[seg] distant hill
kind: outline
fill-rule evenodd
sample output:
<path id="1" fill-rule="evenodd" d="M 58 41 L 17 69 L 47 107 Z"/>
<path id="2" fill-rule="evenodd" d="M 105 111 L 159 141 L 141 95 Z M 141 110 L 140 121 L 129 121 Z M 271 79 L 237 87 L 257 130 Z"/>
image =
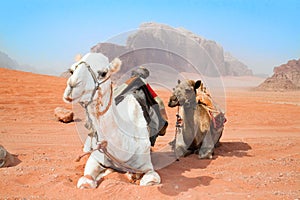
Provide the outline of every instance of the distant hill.
<path id="1" fill-rule="evenodd" d="M 170 66 L 179 71 L 184 71 L 193 72 L 193 68 L 199 70 L 203 75 L 210 76 L 249 76 L 253 75 L 252 71 L 243 63 L 228 53 L 225 53 L 222 46 L 211 40 L 208 40 L 182 28 L 174 28 L 166 25 L 154 23 L 145 23 L 140 25 L 139 29 L 134 33 L 131 34 L 127 37 L 126 46 L 110 43 L 100 43 L 91 48 L 91 52 L 100 52 L 107 56 L 110 60 L 117 56 L 120 57 L 123 63 L 122 68 L 122 73 L 129 71 L 132 68 L 147 63 L 158 63 Z"/>
<path id="2" fill-rule="evenodd" d="M 11 58 L 6 54 L 0 51 L 0 68 L 16 69 L 16 68 L 18 65 L 18 63 Z"/>
<path id="3" fill-rule="evenodd" d="M 273 71 L 274 73 L 271 77 L 267 78 L 264 82 L 257 87 L 258 90 L 282 91 L 289 90 L 300 90 L 300 59 L 296 60 L 294 59 L 289 61 L 285 64 L 283 64 L 277 67 L 274 67 Z"/>
<path id="4" fill-rule="evenodd" d="M 11 58 L 5 53 L 0 51 L 0 68 L 4 68 L 16 70 L 28 72 L 38 73 L 45 74 L 50 74 L 46 72 L 39 69 L 39 70 L 34 67 L 31 66 L 27 64 L 20 64 L 16 61 Z"/>

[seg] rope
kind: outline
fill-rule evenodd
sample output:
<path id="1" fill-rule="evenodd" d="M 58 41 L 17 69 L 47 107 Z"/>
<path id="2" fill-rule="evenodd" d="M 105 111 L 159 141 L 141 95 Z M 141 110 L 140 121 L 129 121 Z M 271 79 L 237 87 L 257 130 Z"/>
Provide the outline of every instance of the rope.
<path id="1" fill-rule="evenodd" d="M 109 109 L 112 103 L 113 89 L 113 87 L 111 83 L 110 90 L 110 97 L 109 102 L 105 109 L 102 111 L 98 111 L 98 109 L 96 115 L 97 117 L 98 118 L 106 113 Z"/>
<path id="2" fill-rule="evenodd" d="M 98 151 L 104 154 L 113 165 L 125 172 L 136 173 L 145 173 L 145 172 L 131 167 L 125 163 L 126 162 L 121 161 L 108 152 L 107 147 L 107 141 L 103 140 L 102 142 L 98 142 L 96 148 L 88 152 L 84 153 L 76 158 L 75 161 L 75 162 L 79 162 L 83 157 L 92 153 L 95 151 Z"/>
<path id="3" fill-rule="evenodd" d="M 90 135 L 92 140 L 92 137 L 96 136 L 97 144 L 97 146 L 94 150 L 91 145 L 90 149 L 90 151 L 78 156 L 74 161 L 79 162 L 81 158 L 92 153 L 97 150 L 105 155 L 112 164 L 123 171 L 133 173 L 144 173 L 146 172 L 131 167 L 124 162 L 121 161 L 108 152 L 106 146 L 107 148 L 107 141 L 98 142 L 98 138 L 97 131 L 95 130 L 93 125 L 92 120 L 88 111 L 88 107 L 94 100 L 93 101 L 96 92 L 99 88 L 99 86 L 107 81 L 110 77 L 111 76 L 107 76 L 103 81 L 99 82 L 95 74 L 89 65 L 85 62 L 82 62 L 78 64 L 80 64 L 84 63 L 88 69 L 94 81 L 95 85 L 95 87 L 92 93 L 90 100 L 87 102 L 80 102 L 80 105 L 85 109 L 88 122 L 87 121 L 87 126 L 91 131 Z M 111 82 L 110 89 L 110 97 L 109 102 L 105 109 L 102 111 L 97 112 L 97 117 L 98 117 L 105 114 L 109 109 L 112 103 L 113 89 L 112 83 Z M 92 146 L 92 141 L 91 143 Z"/>
<path id="4" fill-rule="evenodd" d="M 133 168 L 125 163 L 126 162 L 121 161 L 108 152 L 106 146 L 107 148 L 107 141 L 103 141 L 98 145 L 97 149 L 101 152 L 104 153 L 111 162 L 117 167 L 123 171 L 133 173 L 144 173 L 146 172 Z"/>
<path id="5" fill-rule="evenodd" d="M 179 114 L 179 106 L 177 106 L 176 121 L 175 127 L 175 131 L 174 146 L 174 153 L 177 161 L 179 161 L 179 158 L 176 153 L 176 146 L 177 136 L 180 128 L 182 128 L 181 122 L 182 120 L 182 118 Z"/>

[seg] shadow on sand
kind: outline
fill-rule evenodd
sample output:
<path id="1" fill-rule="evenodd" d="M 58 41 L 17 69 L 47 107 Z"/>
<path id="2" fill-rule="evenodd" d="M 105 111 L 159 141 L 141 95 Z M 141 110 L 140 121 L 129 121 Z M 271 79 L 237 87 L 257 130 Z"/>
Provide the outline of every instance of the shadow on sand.
<path id="1" fill-rule="evenodd" d="M 175 161 L 166 167 L 162 168 L 158 171 L 161 176 L 162 180 L 162 186 L 157 189 L 162 193 L 171 196 L 176 196 L 181 193 L 185 192 L 192 188 L 199 186 L 208 186 L 213 179 L 212 177 L 208 176 L 189 176 L 188 174 L 194 170 L 205 169 L 208 167 L 211 162 L 219 157 L 240 157 L 249 156 L 246 151 L 251 150 L 251 146 L 249 144 L 242 142 L 222 142 L 220 146 L 215 149 L 215 153 L 212 160 L 205 159 L 201 160 L 197 157 L 199 156 L 194 154 L 184 157 L 180 158 L 179 161 Z M 164 160 L 168 156 L 161 152 L 160 152 L 161 155 L 156 155 Z M 170 157 L 173 155 L 167 155 Z M 170 154 L 170 152 L 167 153 Z"/>
<path id="2" fill-rule="evenodd" d="M 5 149 L 4 146 L 3 147 L 0 143 L 0 168 L 17 166 L 17 165 L 21 163 L 21 161 L 18 157 L 18 155 L 12 154 Z"/>
<path id="3" fill-rule="evenodd" d="M 13 160 L 8 167 L 13 167 L 18 165 L 22 162 L 18 157 L 18 155 L 14 154 L 12 154 L 13 159 L 11 160 Z"/>
<path id="4" fill-rule="evenodd" d="M 18 165 L 22 162 L 18 157 L 18 155 L 13 154 L 9 154 L 7 155 L 5 160 L 1 160 L 1 166 L 0 168 L 4 168 L 13 167 Z"/>
<path id="5" fill-rule="evenodd" d="M 249 157 L 250 155 L 246 152 L 252 149 L 250 145 L 248 143 L 242 142 L 222 142 L 220 146 L 221 147 L 216 148 L 214 153 L 216 158 L 220 156 L 223 157 L 242 157 L 246 156 Z"/>

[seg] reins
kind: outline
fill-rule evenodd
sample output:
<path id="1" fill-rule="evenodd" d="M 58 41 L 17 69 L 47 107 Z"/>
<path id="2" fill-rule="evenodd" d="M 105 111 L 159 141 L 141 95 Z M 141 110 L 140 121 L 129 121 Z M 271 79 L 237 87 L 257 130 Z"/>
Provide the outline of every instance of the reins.
<path id="1" fill-rule="evenodd" d="M 89 154 L 90 154 L 95 151 L 99 151 L 104 154 L 105 154 L 108 159 L 109 159 L 114 166 L 124 171 L 132 173 L 146 173 L 140 170 L 135 169 L 131 167 L 125 163 L 116 158 L 111 154 L 108 152 L 107 147 L 108 144 L 107 141 L 103 140 L 102 142 L 98 142 L 96 148 L 77 157 L 76 162 L 79 162 L 81 158 Z"/>
<path id="2" fill-rule="evenodd" d="M 182 125 L 182 118 L 179 114 L 179 106 L 177 106 L 176 121 L 175 127 L 175 131 L 174 146 L 174 150 L 175 156 L 177 160 L 178 161 L 179 161 L 179 157 L 176 154 L 176 146 L 177 136 L 180 131 L 181 131 Z"/>

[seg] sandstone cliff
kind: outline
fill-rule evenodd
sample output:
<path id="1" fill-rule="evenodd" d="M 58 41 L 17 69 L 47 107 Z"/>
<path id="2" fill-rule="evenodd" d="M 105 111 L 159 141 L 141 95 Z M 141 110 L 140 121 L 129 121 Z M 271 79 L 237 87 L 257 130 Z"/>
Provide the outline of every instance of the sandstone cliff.
<path id="1" fill-rule="evenodd" d="M 283 64 L 277 67 L 274 67 L 273 73 L 274 71 L 274 73 L 271 77 L 267 78 L 264 82 L 257 87 L 258 90 L 267 90 L 276 91 L 295 90 L 299 90 L 300 88 L 300 59 L 296 60 L 295 59 L 289 61 L 285 64 Z"/>
<path id="2" fill-rule="evenodd" d="M 91 52 L 100 52 L 108 56 L 110 60 L 117 56 L 120 57 L 123 63 L 122 70 L 123 73 L 128 71 L 133 67 L 149 63 L 158 63 L 169 66 L 179 71 L 196 72 L 200 72 L 202 75 L 211 76 L 229 75 L 234 76 L 253 75 L 251 70 L 244 64 L 236 59 L 228 53 L 224 53 L 223 47 L 214 41 L 203 38 L 183 28 L 173 28 L 166 25 L 154 23 L 143 23 L 136 32 L 129 35 L 124 46 L 111 43 L 100 43 L 91 48 Z"/>

